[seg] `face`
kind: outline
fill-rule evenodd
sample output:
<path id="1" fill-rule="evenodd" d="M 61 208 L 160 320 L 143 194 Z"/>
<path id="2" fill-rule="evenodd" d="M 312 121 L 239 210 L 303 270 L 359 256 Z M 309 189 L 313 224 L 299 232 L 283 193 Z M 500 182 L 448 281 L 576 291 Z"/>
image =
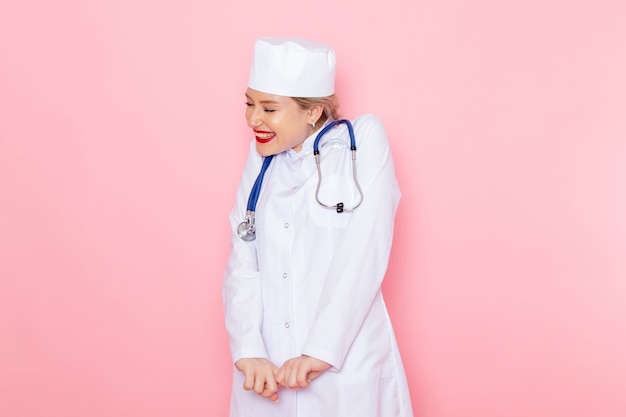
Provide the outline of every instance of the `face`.
<path id="1" fill-rule="evenodd" d="M 261 92 L 248 88 L 246 92 L 246 117 L 248 126 L 253 129 L 256 139 L 256 148 L 258 153 L 263 156 L 274 155 L 289 149 L 299 151 L 306 138 L 312 134 L 313 129 L 310 123 L 315 119 L 310 110 L 302 110 L 295 101 L 289 97 L 269 94 Z"/>

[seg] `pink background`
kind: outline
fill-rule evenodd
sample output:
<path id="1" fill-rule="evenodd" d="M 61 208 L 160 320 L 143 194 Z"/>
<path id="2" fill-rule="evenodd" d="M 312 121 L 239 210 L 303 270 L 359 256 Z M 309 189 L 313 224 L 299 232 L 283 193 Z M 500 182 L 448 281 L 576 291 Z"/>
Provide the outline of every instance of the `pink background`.
<path id="1" fill-rule="evenodd" d="M 345 117 L 373 111 L 386 123 L 403 192 L 390 268 L 384 288 L 408 374 L 416 417 L 562 416 L 624 417 L 626 408 L 626 30 L 623 1 L 462 1 L 293 1 L 218 2 L 186 0 L 78 1 L 8 0 L 0 5 L 0 417 L 223 416 L 227 413 L 231 367 L 221 309 L 220 282 L 229 248 L 227 219 L 251 135 L 244 122 L 244 90 L 255 37 L 299 35 L 334 44 L 338 57 L 338 88 Z"/>

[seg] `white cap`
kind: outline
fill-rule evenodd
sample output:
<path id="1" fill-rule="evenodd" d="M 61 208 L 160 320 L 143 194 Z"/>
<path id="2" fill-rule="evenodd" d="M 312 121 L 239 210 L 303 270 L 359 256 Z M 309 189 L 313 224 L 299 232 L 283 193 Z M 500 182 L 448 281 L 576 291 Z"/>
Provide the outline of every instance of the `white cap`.
<path id="1" fill-rule="evenodd" d="M 299 38 L 285 38 L 287 39 L 263 37 L 255 42 L 254 55 L 249 78 L 248 87 L 261 92 L 283 96 L 309 98 L 331 96 L 334 92 L 335 68 L 336 63 L 334 50 L 330 46 Z"/>

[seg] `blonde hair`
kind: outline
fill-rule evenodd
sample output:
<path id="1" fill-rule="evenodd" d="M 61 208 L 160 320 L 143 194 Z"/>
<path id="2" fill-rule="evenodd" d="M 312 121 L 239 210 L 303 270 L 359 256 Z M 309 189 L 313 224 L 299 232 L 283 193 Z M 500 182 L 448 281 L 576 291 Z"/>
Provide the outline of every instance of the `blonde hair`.
<path id="1" fill-rule="evenodd" d="M 314 98 L 307 98 L 291 97 L 298 105 L 302 110 L 306 110 L 315 105 L 323 105 L 323 113 L 318 122 L 323 123 L 328 119 L 335 120 L 339 119 L 340 115 L 338 111 L 339 105 L 339 101 L 336 95 L 332 93 L 332 95 L 326 97 Z"/>

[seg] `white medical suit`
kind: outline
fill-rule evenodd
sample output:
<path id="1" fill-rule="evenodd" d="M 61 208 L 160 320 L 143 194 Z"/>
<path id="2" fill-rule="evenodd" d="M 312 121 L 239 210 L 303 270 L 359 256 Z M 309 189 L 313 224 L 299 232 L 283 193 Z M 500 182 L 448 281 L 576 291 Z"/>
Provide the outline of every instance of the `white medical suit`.
<path id="1" fill-rule="evenodd" d="M 232 249 L 223 281 L 223 297 L 233 362 L 243 358 L 267 358 L 279 368 L 286 360 L 305 354 L 330 363 L 331 367 L 306 388 L 297 390 L 280 389 L 278 404 L 261 397 L 253 391 L 243 391 L 243 374 L 234 368 L 230 417 L 412 417 L 411 405 L 406 379 L 389 317 L 381 293 L 381 284 L 386 271 L 392 240 L 395 214 L 400 195 L 388 142 L 382 123 L 374 115 L 365 115 L 353 121 L 357 148 L 357 177 L 364 194 L 363 204 L 354 211 L 340 213 L 319 205 L 314 196 L 318 178 L 313 153 L 313 143 L 317 133 L 307 138 L 299 152 L 288 150 L 275 156 L 266 173 L 256 211 L 257 236 L 253 242 L 245 242 L 237 236 L 236 227 L 244 219 L 248 197 L 263 161 L 252 144 L 230 218 Z M 353 177 L 347 127 L 342 124 L 330 130 L 320 141 L 322 180 L 319 199 L 330 206 L 342 201 L 347 209 L 359 200 Z"/>

